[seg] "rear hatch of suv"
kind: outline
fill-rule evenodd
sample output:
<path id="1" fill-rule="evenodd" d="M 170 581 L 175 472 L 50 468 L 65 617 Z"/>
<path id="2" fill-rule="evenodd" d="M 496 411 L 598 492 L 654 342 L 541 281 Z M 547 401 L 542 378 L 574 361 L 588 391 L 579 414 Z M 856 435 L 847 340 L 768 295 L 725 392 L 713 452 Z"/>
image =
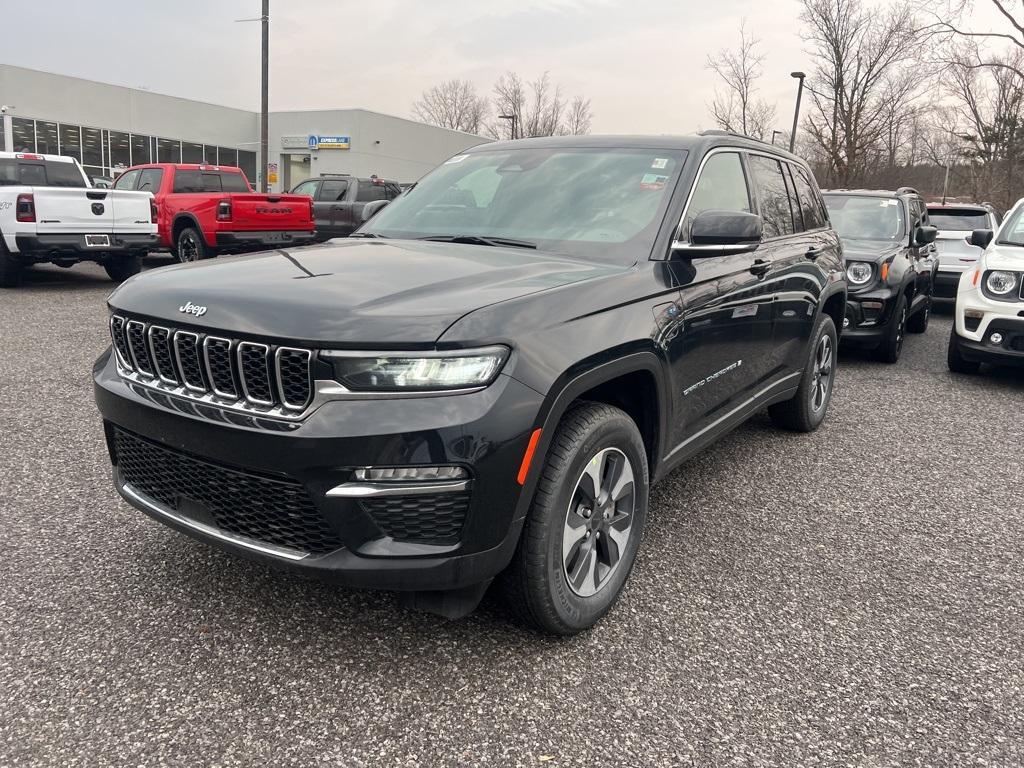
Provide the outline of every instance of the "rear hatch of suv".
<path id="1" fill-rule="evenodd" d="M 931 225 L 936 227 L 939 231 L 936 241 L 939 257 L 939 269 L 945 271 L 964 271 L 976 262 L 982 251 L 979 247 L 970 245 L 968 241 L 973 230 L 990 228 L 992 224 L 989 211 L 979 206 L 954 207 L 956 206 L 928 206 L 928 214 Z"/>

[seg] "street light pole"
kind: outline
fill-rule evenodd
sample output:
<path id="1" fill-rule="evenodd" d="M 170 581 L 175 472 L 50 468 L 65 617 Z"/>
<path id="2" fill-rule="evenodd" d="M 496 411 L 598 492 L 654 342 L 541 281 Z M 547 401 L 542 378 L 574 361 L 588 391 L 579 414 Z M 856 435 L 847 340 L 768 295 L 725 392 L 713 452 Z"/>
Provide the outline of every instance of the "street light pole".
<path id="1" fill-rule="evenodd" d="M 792 130 L 790 138 L 789 149 L 790 153 L 794 151 L 795 141 L 798 124 L 802 93 L 805 77 L 805 73 L 797 71 L 791 73 L 791 77 L 797 78 L 799 82 L 793 121 Z"/>
<path id="2" fill-rule="evenodd" d="M 773 146 L 776 145 L 775 139 L 776 135 L 780 135 L 784 132 L 777 130 L 773 130 L 772 132 L 771 143 Z"/>
<path id="3" fill-rule="evenodd" d="M 517 138 L 517 116 L 514 112 L 510 114 L 504 114 L 498 115 L 499 119 L 505 119 L 511 121 L 511 139 L 514 140 Z"/>
<path id="4" fill-rule="evenodd" d="M 260 139 L 262 170 L 262 191 L 265 193 L 269 192 L 268 174 L 269 161 L 268 146 L 268 85 L 269 63 L 269 0 L 262 0 L 262 6 L 261 25 L 262 29 L 261 58 L 261 102 Z"/>

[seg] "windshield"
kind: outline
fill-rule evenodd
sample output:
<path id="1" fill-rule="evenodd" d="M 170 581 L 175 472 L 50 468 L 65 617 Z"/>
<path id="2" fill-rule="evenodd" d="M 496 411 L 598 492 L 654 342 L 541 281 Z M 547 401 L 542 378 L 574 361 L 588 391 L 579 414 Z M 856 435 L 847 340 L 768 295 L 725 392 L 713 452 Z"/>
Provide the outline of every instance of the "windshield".
<path id="1" fill-rule="evenodd" d="M 833 195 L 825 194 L 824 196 L 833 227 L 841 238 L 848 239 L 895 241 L 903 237 L 905 231 L 903 211 L 898 199 L 848 195 Z"/>
<path id="2" fill-rule="evenodd" d="M 987 216 L 987 211 L 970 209 L 929 208 L 928 213 L 931 225 L 942 231 L 970 231 L 989 228 Z"/>
<path id="3" fill-rule="evenodd" d="M 678 150 L 632 149 L 524 148 L 475 152 L 451 158 L 379 213 L 359 231 L 365 234 L 406 239 L 455 237 L 479 243 L 475 238 L 516 241 L 521 245 L 592 259 L 632 264 L 648 257 L 687 152 Z"/>
<path id="4" fill-rule="evenodd" d="M 999 229 L 998 234 L 997 244 L 1024 247 L 1024 219 L 1022 219 L 1022 210 L 1024 210 L 1024 206 L 1018 204 Z"/>

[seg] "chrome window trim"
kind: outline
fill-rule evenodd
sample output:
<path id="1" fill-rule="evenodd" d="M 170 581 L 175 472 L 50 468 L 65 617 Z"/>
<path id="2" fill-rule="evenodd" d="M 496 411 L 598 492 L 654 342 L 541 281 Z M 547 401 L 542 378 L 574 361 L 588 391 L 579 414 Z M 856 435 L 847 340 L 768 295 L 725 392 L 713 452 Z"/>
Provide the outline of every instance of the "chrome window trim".
<path id="1" fill-rule="evenodd" d="M 229 369 L 232 367 L 232 355 L 235 344 L 234 340 L 222 337 L 207 335 L 202 342 L 202 354 L 204 367 L 210 386 L 210 390 L 215 395 L 233 402 L 240 399 L 238 392 L 229 392 L 218 389 L 212 373 L 209 356 L 209 344 L 211 341 L 216 342 L 226 342 L 228 346 L 228 351 L 227 349 Z M 232 369 L 233 382 L 234 384 L 234 375 Z"/>
<path id="2" fill-rule="evenodd" d="M 175 356 L 172 343 L 172 332 L 170 328 L 152 324 L 147 331 L 147 336 L 150 355 L 156 377 L 163 383 L 176 386 L 178 381 L 164 376 L 156 359 L 153 332 L 156 330 L 161 330 L 167 332 L 167 341 L 169 354 L 172 367 L 176 375 L 178 371 L 175 361 Z"/>
<path id="3" fill-rule="evenodd" d="M 199 334 L 191 331 L 176 330 L 174 333 L 173 346 L 178 370 L 182 375 L 182 382 L 186 391 L 205 394 L 208 390 L 205 386 L 198 387 L 190 383 L 187 379 L 184 367 L 181 362 L 181 351 L 179 342 L 181 337 L 192 337 L 195 342 L 196 354 L 196 362 L 201 372 L 203 367 L 203 362 L 200 356 L 200 345 Z"/>
<path id="4" fill-rule="evenodd" d="M 314 393 L 312 383 L 312 362 L 313 356 L 311 350 L 299 348 L 280 346 L 274 351 L 274 373 L 282 406 L 287 409 L 302 412 L 312 400 Z M 281 373 L 281 358 L 282 352 L 298 352 L 306 355 L 306 377 L 309 384 L 309 393 L 305 401 L 300 405 L 289 403 L 285 398 L 285 393 Z"/>
<path id="5" fill-rule="evenodd" d="M 236 353 L 239 376 L 245 400 L 255 405 L 266 407 L 272 407 L 276 404 L 271 400 L 262 400 L 251 395 L 247 384 L 242 357 L 242 349 L 248 347 L 262 348 L 262 355 L 268 387 L 272 387 L 273 377 L 270 368 L 269 345 L 257 342 L 241 341 L 236 345 Z"/>
<path id="6" fill-rule="evenodd" d="M 152 370 L 148 371 L 144 369 L 140 365 L 131 340 L 130 334 L 130 330 L 133 325 L 141 326 L 143 343 L 149 353 L 149 349 L 148 334 L 146 330 L 146 324 L 137 320 L 128 320 L 125 325 L 126 341 L 133 364 L 132 368 L 138 373 L 149 378 L 157 378 Z"/>

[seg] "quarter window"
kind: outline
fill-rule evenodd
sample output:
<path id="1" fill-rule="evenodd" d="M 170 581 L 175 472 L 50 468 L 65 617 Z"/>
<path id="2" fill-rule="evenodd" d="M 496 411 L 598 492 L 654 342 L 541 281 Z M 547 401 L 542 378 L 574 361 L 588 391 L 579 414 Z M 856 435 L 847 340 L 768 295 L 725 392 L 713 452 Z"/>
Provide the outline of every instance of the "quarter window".
<path id="1" fill-rule="evenodd" d="M 779 160 L 761 155 L 751 155 L 749 159 L 760 204 L 760 210 L 764 225 L 764 237 L 769 238 L 791 234 L 795 231 L 793 214 L 786 182 Z"/>
<path id="2" fill-rule="evenodd" d="M 723 210 L 751 212 L 750 198 L 745 175 L 739 154 L 734 152 L 724 152 L 711 155 L 705 163 L 689 203 L 683 225 L 683 233 L 688 240 L 693 219 L 702 212 L 709 210 Z"/>
<path id="3" fill-rule="evenodd" d="M 249 193 L 250 189 L 245 179 L 241 173 L 227 172 L 220 172 L 220 177 L 223 191 L 235 193 Z"/>

